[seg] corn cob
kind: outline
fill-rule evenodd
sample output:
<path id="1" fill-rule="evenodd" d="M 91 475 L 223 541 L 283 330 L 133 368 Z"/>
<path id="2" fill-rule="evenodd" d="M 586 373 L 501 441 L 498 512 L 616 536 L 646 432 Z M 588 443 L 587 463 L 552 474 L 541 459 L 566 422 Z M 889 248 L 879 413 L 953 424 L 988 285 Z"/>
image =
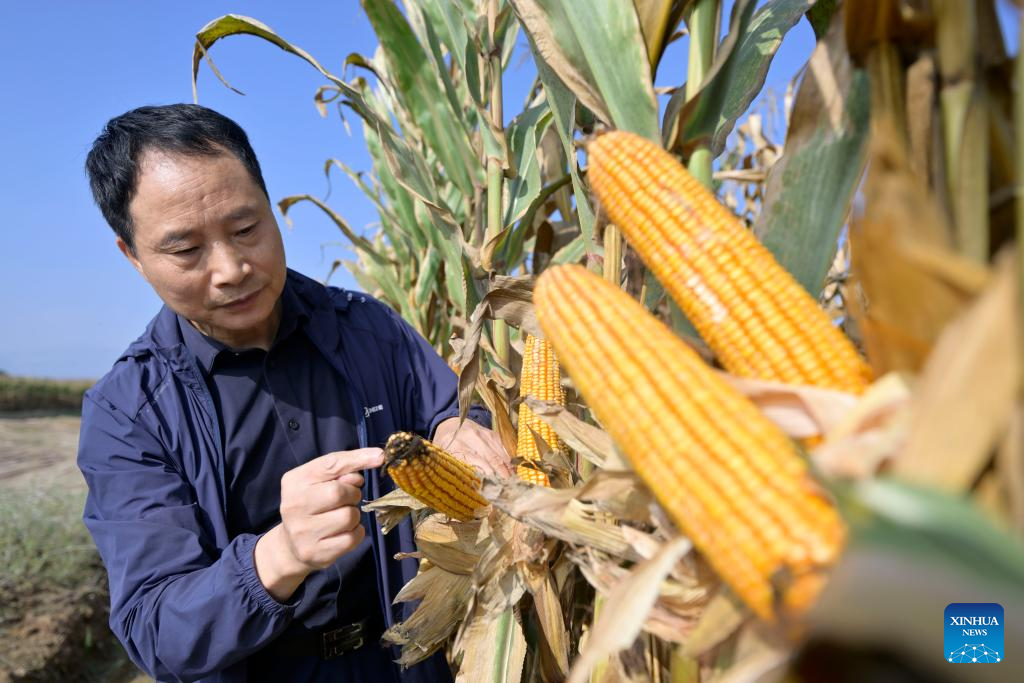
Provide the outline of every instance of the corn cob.
<path id="1" fill-rule="evenodd" d="M 524 351 L 520 384 L 520 397 L 530 396 L 561 405 L 565 404 L 564 391 L 561 386 L 557 359 L 549 341 L 527 335 Z M 517 456 L 527 461 L 516 470 L 520 478 L 540 485 L 549 486 L 547 474 L 537 467 L 526 464 L 538 462 L 541 456 L 531 429 L 539 435 L 553 451 L 561 448 L 561 441 L 551 426 L 537 416 L 524 401 L 519 406 L 517 440 Z"/>
<path id="2" fill-rule="evenodd" d="M 680 307 L 728 371 L 739 376 L 824 387 L 860 394 L 871 380 L 870 369 L 849 340 L 797 281 L 782 267 L 744 224 L 667 152 L 644 138 L 625 132 L 611 132 L 597 138 L 588 148 L 590 184 L 609 216 Z"/>
<path id="3" fill-rule="evenodd" d="M 520 480 L 533 484 L 537 486 L 550 487 L 550 480 L 546 472 L 532 462 L 526 461 L 517 466 L 517 475 Z"/>
<path id="4" fill-rule="evenodd" d="M 384 450 L 386 470 L 400 488 L 435 510 L 461 521 L 470 521 L 479 509 L 489 504 L 479 493 L 481 481 L 475 470 L 430 442 L 412 433 L 398 432 L 389 438 Z"/>
<path id="5" fill-rule="evenodd" d="M 691 348 L 629 296 L 610 283 L 575 265 L 547 269 L 535 285 L 534 302 L 538 320 L 580 393 L 680 530 L 687 535 L 726 583 L 762 618 L 774 619 L 780 599 L 786 610 L 800 611 L 811 604 L 823 579 L 822 571 L 835 560 L 844 542 L 845 528 L 833 506 L 820 495 L 793 443 L 749 401 L 709 368 Z M 788 586 L 779 585 L 779 577 L 791 578 Z"/>

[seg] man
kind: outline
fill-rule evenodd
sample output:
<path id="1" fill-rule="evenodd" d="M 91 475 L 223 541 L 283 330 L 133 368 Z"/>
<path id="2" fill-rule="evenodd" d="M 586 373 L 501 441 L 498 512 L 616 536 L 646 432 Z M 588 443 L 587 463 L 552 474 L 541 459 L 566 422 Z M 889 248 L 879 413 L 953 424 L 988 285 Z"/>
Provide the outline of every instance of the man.
<path id="1" fill-rule="evenodd" d="M 242 129 L 224 116 L 196 104 L 138 108 L 111 120 L 93 145 L 86 166 L 96 203 L 115 232 L 117 246 L 166 304 L 145 330 L 84 399 L 78 463 L 90 488 L 84 518 L 109 572 L 112 628 L 135 663 L 159 680 L 250 681 L 368 681 L 449 680 L 448 668 L 439 656 L 400 675 L 392 662 L 395 653 L 378 646 L 381 631 L 404 616 L 391 600 L 417 569 L 414 560 L 394 561 L 394 554 L 414 547 L 408 523 L 385 536 L 359 505 L 394 488 L 380 470 L 383 443 L 394 431 L 409 430 L 430 437 L 484 472 L 506 476 L 512 471 L 495 434 L 468 420 L 459 428 L 455 376 L 431 347 L 390 309 L 367 296 L 326 287 L 286 268 L 281 238 L 257 160 Z"/>

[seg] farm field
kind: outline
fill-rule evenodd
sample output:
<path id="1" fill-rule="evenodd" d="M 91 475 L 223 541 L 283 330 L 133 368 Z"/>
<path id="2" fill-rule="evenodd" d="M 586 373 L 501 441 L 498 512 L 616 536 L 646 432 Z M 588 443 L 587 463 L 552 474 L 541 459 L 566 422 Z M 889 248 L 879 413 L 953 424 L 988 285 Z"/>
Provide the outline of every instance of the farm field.
<path id="1" fill-rule="evenodd" d="M 108 629 L 106 580 L 97 554 L 80 519 L 86 488 L 75 463 L 80 418 L 75 414 L 37 411 L 0 413 L 0 552 L 3 570 L 0 574 L 0 681 L 63 681 L 141 683 L 150 680 L 135 670 Z"/>

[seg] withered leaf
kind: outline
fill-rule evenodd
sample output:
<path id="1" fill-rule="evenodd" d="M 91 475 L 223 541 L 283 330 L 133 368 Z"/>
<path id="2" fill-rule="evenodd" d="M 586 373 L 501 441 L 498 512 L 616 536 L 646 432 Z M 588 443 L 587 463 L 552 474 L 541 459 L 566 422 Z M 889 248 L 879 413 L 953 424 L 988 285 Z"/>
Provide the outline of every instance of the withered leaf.
<path id="1" fill-rule="evenodd" d="M 618 584 L 608 596 L 585 645 L 573 665 L 568 683 L 583 683 L 595 663 L 602 658 L 630 646 L 639 634 L 648 613 L 658 596 L 662 581 L 676 562 L 693 547 L 687 539 L 680 537 L 665 544 L 654 557 L 639 563 L 627 579 Z"/>
<path id="2" fill-rule="evenodd" d="M 1008 425 L 1018 387 L 1017 271 L 1011 257 L 1000 261 L 992 284 L 967 311 L 944 330 L 927 362 L 914 395 L 910 431 L 906 446 L 892 461 L 892 472 L 899 476 L 954 492 L 961 492 L 971 485 L 989 461 L 992 449 Z"/>

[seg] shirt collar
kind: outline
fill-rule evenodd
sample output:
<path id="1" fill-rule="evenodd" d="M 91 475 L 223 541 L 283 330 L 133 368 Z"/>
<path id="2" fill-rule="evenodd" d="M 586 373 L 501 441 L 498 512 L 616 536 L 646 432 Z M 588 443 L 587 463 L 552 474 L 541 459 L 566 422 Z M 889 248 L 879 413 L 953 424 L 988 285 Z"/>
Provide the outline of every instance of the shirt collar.
<path id="1" fill-rule="evenodd" d="M 186 345 L 196 358 L 200 366 L 205 373 L 209 374 L 217 355 L 222 351 L 227 349 L 226 345 L 201 333 L 186 319 L 179 314 L 177 317 L 183 340 Z"/>
<path id="2" fill-rule="evenodd" d="M 275 340 L 275 345 L 288 337 L 296 330 L 305 327 L 310 318 L 310 310 L 304 301 L 298 296 L 290 279 L 286 278 L 281 297 L 282 304 L 281 317 L 277 334 Z"/>
<path id="3" fill-rule="evenodd" d="M 298 329 L 304 328 L 310 319 L 310 312 L 308 306 L 296 293 L 291 282 L 287 278 L 281 296 L 281 317 L 277 333 L 272 348 L 286 339 Z M 186 319 L 177 314 L 178 322 L 184 343 L 194 355 L 205 373 L 210 373 L 219 354 L 224 351 L 232 351 L 229 347 L 221 342 L 200 332 Z"/>

